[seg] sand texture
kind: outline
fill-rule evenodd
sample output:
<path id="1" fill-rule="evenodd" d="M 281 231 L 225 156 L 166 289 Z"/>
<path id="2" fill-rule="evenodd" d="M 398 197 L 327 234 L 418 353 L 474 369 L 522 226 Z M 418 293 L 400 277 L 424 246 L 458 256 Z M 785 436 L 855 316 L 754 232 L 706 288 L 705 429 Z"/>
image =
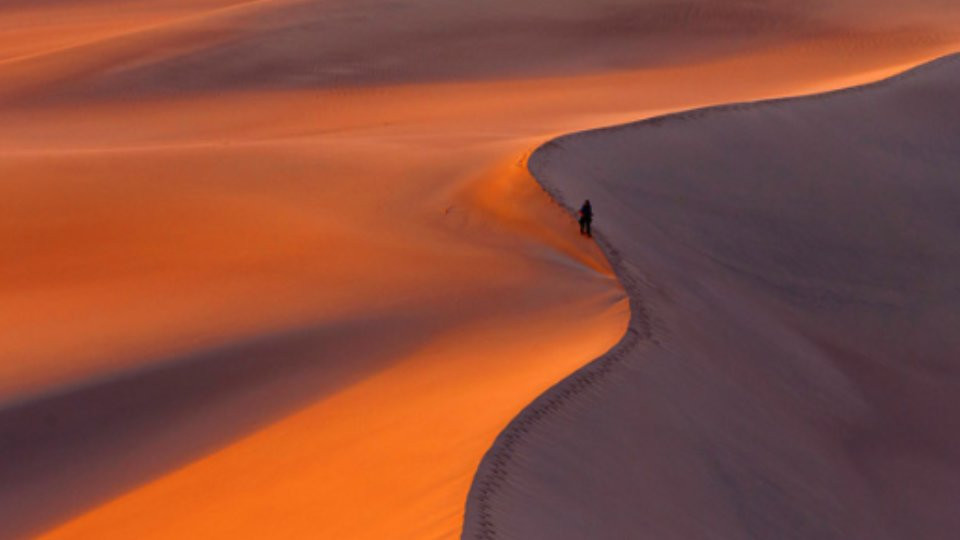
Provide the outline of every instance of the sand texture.
<path id="1" fill-rule="evenodd" d="M 438 0 L 8 0 L 0 2 L 0 538 L 452 538 L 460 535 L 467 492 L 483 454 L 513 417 L 544 391 L 618 343 L 632 317 L 626 293 L 598 246 L 576 235 L 568 214 L 532 179 L 525 162 L 533 149 L 561 134 L 704 106 L 825 91 L 884 77 L 958 49 L 960 5 L 940 0 L 913 2 L 850 0 L 841 2 L 496 0 L 479 3 Z"/>
<path id="2" fill-rule="evenodd" d="M 589 196 L 598 216 L 599 239 L 630 295 L 633 316 L 627 337 L 611 352 L 553 388 L 522 413 L 500 437 L 482 464 L 469 499 L 465 538 L 615 538 L 950 539 L 960 528 L 955 502 L 960 500 L 960 311 L 960 250 L 958 246 L 960 194 L 960 56 L 951 56 L 880 83 L 821 96 L 702 109 L 555 139 L 532 154 L 529 168 L 552 195 L 570 208 Z"/>

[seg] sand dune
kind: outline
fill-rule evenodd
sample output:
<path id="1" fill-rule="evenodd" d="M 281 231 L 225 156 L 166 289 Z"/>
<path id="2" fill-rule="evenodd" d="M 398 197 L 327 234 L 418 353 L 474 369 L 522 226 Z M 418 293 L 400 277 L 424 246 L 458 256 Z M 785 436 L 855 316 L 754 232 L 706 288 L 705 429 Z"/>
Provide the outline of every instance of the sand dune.
<path id="1" fill-rule="evenodd" d="M 559 138 L 532 155 L 529 168 L 568 207 L 589 196 L 601 217 L 602 242 L 628 288 L 634 312 L 629 335 L 614 351 L 544 395 L 506 430 L 482 465 L 468 505 L 466 538 L 953 538 L 960 527 L 954 504 L 960 499 L 960 425 L 950 412 L 960 409 L 958 310 L 960 252 L 957 248 L 960 153 L 960 56 L 952 56 L 877 85 L 818 97 L 705 109 Z"/>
<path id="2" fill-rule="evenodd" d="M 0 473 L 0 537 L 252 537 L 411 538 L 456 536 L 473 470 L 498 431 L 533 397 L 615 343 L 628 325 L 626 298 L 599 249 L 570 233 L 569 217 L 542 192 L 522 165 L 530 150 L 558 134 L 691 107 L 830 89 L 876 78 L 956 48 L 957 7 L 933 2 L 912 6 L 908 18 L 893 3 L 874 5 L 875 19 L 825 3 L 810 11 L 786 2 L 674 3 L 495 2 L 476 6 L 425 0 L 408 3 L 268 0 L 17 1 L 0 5 Z"/>
<path id="3" fill-rule="evenodd" d="M 576 0 L 498 1 L 464 5 L 436 0 L 395 3 L 373 0 L 354 2 L 288 0 L 210 1 L 192 8 L 185 2 L 154 0 L 114 10 L 107 1 L 80 8 L 78 2 L 57 3 L 67 13 L 35 25 L 30 41 L 63 40 L 63 21 L 80 21 L 106 28 L 92 38 L 7 60 L 0 94 L 9 100 L 120 99 L 149 96 L 237 90 L 377 86 L 404 83 L 585 74 L 703 62 L 790 43 L 852 37 L 862 46 L 891 38 L 907 49 L 949 41 L 958 8 L 929 0 L 905 10 L 900 4 L 851 2 L 807 4 L 780 0 L 713 2 L 709 1 L 639 2 L 631 0 L 610 0 L 601 6 Z M 9 17 L 28 17 L 38 9 L 24 9 L 26 16 L 11 8 Z M 15 33 L 7 49 L 22 41 Z"/>

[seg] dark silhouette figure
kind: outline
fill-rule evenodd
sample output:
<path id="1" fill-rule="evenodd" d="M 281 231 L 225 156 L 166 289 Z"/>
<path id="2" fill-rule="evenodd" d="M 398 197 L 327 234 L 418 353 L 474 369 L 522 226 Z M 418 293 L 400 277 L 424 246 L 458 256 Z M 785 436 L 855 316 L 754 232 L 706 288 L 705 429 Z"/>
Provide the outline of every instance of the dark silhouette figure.
<path id="1" fill-rule="evenodd" d="M 592 206 L 589 200 L 586 200 L 579 211 L 580 219 L 579 217 L 580 232 L 588 237 L 592 236 L 591 227 L 593 216 Z"/>

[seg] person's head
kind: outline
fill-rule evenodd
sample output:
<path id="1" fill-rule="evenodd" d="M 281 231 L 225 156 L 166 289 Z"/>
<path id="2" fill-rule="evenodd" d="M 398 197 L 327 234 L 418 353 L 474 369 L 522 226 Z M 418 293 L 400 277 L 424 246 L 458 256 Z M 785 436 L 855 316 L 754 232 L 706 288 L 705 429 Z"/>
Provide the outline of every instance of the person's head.
<path id="1" fill-rule="evenodd" d="M 585 200 L 584 206 L 591 206 L 591 204 L 588 198 L 587 200 Z"/>

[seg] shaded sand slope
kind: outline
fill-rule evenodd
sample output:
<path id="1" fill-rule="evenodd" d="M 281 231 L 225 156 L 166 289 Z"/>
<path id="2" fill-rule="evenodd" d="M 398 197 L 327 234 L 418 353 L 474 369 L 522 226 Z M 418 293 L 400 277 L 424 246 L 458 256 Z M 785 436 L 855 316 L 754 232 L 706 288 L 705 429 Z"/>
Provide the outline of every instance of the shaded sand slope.
<path id="1" fill-rule="evenodd" d="M 960 500 L 960 329 L 960 218 L 960 58 L 954 55 L 877 85 L 817 97 L 706 109 L 560 138 L 537 150 L 529 167 L 555 197 L 571 208 L 589 196 L 595 206 L 601 242 L 627 287 L 634 311 L 629 334 L 618 347 L 541 397 L 504 432 L 481 466 L 468 503 L 465 538 L 819 538 L 954 538 L 960 525 L 955 503 Z"/>

